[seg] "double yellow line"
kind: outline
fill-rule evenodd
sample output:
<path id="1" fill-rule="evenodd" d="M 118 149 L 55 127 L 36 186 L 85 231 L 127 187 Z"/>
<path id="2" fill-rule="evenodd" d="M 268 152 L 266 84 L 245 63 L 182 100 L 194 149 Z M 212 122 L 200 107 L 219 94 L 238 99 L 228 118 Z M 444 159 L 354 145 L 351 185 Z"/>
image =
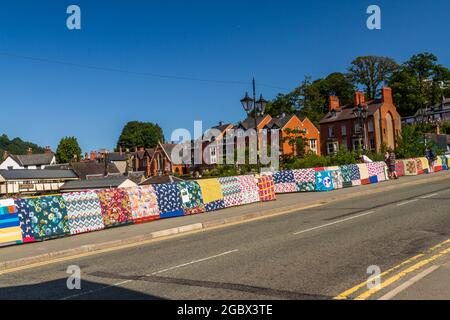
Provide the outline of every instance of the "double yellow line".
<path id="1" fill-rule="evenodd" d="M 416 262 L 416 263 L 382 282 L 380 286 L 369 289 L 358 295 L 353 300 L 365 300 L 372 296 L 381 290 L 393 284 L 409 274 L 427 265 L 450 252 L 450 246 L 445 246 L 450 245 L 450 239 L 448 239 L 422 253 L 417 255 L 387 270 L 379 275 L 368 279 L 371 281 L 381 278 L 396 271 L 397 271 L 410 264 Z M 367 281 L 354 286 L 333 298 L 336 300 L 340 300 L 351 299 L 351 295 L 355 294 L 363 288 L 367 286 Z M 447 247 L 435 254 L 433 254 L 436 251 L 444 247 Z M 424 258 L 432 253 L 432 256 Z"/>

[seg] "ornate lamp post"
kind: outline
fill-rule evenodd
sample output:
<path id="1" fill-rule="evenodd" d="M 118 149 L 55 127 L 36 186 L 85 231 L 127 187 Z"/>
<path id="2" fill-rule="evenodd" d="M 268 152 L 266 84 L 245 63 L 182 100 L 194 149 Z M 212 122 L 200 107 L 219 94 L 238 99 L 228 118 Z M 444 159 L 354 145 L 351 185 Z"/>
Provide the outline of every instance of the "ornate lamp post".
<path id="1" fill-rule="evenodd" d="M 254 118 L 254 124 L 256 132 L 257 148 L 257 162 L 258 172 L 260 167 L 259 150 L 259 142 L 258 127 L 257 129 L 258 124 L 257 117 L 264 114 L 267 102 L 263 97 L 261 93 L 259 100 L 256 100 L 256 83 L 254 77 L 252 81 L 253 89 L 253 98 L 249 98 L 248 92 L 246 92 L 245 97 L 241 99 L 241 103 L 248 116 Z"/>
<path id="2" fill-rule="evenodd" d="M 360 140 L 362 139 L 363 143 L 362 147 L 364 152 L 366 152 L 367 148 L 366 147 L 366 143 L 365 124 L 368 117 L 368 107 L 360 104 L 359 104 L 353 109 L 353 113 L 358 122 L 359 127 L 359 131 L 358 135 Z"/>

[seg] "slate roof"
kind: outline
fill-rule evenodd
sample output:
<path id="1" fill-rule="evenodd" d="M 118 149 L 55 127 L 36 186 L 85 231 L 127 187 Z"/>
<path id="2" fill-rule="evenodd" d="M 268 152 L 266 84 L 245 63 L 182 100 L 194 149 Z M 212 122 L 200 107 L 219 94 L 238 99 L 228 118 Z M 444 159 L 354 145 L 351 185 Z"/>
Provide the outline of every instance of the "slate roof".
<path id="1" fill-rule="evenodd" d="M 247 118 L 239 123 L 238 126 L 240 125 L 246 130 L 255 128 L 255 122 L 254 117 L 247 117 Z M 264 115 L 262 116 L 258 116 L 257 119 L 257 124 L 259 125 L 267 116 L 268 115 Z"/>
<path id="2" fill-rule="evenodd" d="M 24 166 L 32 166 L 45 165 L 49 165 L 52 161 L 54 157 L 54 153 L 44 153 L 42 154 L 20 155 L 10 155 L 12 159 L 16 161 L 19 165 Z"/>
<path id="3" fill-rule="evenodd" d="M 0 170 L 0 175 L 6 180 L 44 180 L 63 179 L 61 180 L 68 179 L 78 179 L 78 177 L 73 170 L 52 170 L 30 169 L 18 169 L 16 170 Z"/>
<path id="4" fill-rule="evenodd" d="M 108 153 L 107 157 L 109 161 L 127 161 L 129 157 L 128 156 L 126 153 L 114 152 L 110 153 Z"/>
<path id="5" fill-rule="evenodd" d="M 344 106 L 337 110 L 336 115 L 337 116 L 333 116 L 331 112 L 328 112 L 325 116 L 320 122 L 320 124 L 330 123 L 340 121 L 352 119 L 356 119 L 353 113 L 354 105 L 346 105 L 348 106 Z M 368 116 L 373 116 L 375 112 L 379 110 L 383 105 L 383 101 L 379 100 L 375 100 L 363 104 L 368 106 Z"/>
<path id="6" fill-rule="evenodd" d="M 104 175 L 105 168 L 104 163 L 100 163 L 96 161 L 85 161 L 81 162 L 75 162 L 68 164 L 50 166 L 45 168 L 44 171 L 50 171 L 62 169 L 70 169 L 74 171 L 80 179 L 84 180 L 87 179 L 87 176 L 96 175 Z M 121 174 L 117 166 L 113 163 L 108 163 L 108 174 L 117 174 L 115 175 Z"/>
<path id="7" fill-rule="evenodd" d="M 116 188 L 129 179 L 122 176 L 120 177 L 109 177 L 105 178 L 88 180 L 70 181 L 67 182 L 59 189 L 63 191 L 72 190 L 78 190 L 101 189 Z"/>
<path id="8" fill-rule="evenodd" d="M 150 177 L 138 185 L 144 185 L 159 184 L 176 182 L 185 181 L 182 179 L 171 175 L 168 175 L 164 176 L 154 176 Z"/>
<path id="9" fill-rule="evenodd" d="M 293 115 L 284 114 L 273 118 L 272 119 L 266 126 L 269 130 L 270 129 L 275 126 L 279 127 L 277 128 L 282 128 L 295 116 Z"/>

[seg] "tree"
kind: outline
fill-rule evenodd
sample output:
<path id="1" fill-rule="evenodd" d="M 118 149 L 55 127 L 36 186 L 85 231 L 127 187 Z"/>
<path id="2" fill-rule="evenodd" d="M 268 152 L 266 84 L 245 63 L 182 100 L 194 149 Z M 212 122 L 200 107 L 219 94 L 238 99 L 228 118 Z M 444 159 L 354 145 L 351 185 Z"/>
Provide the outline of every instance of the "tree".
<path id="1" fill-rule="evenodd" d="M 81 158 L 81 149 L 78 143 L 77 138 L 73 137 L 66 137 L 62 138 L 57 148 L 56 152 L 56 156 L 58 163 L 69 163 L 73 161 L 79 161 Z"/>
<path id="2" fill-rule="evenodd" d="M 127 149 L 132 149 L 136 147 L 153 148 L 157 145 L 159 141 L 164 142 L 164 136 L 163 132 L 161 128 L 158 124 L 154 124 L 150 122 L 145 122 L 133 121 L 127 123 L 123 129 L 121 134 L 117 143 L 117 148 L 121 147 Z"/>
<path id="3" fill-rule="evenodd" d="M 0 135 L 0 158 L 3 154 L 5 150 L 6 151 L 11 154 L 16 154 L 20 155 L 22 154 L 26 154 L 28 149 L 30 148 L 32 149 L 34 153 L 42 153 L 46 150 L 45 149 L 33 143 L 24 141 L 23 140 L 19 138 L 15 138 L 11 140 L 9 138 L 7 135 L 3 134 L 4 135 Z"/>
<path id="4" fill-rule="evenodd" d="M 397 63 L 392 59 L 388 57 L 372 56 L 362 56 L 353 60 L 349 69 L 349 74 L 355 85 L 359 84 L 364 86 L 366 95 L 368 99 L 374 99 L 381 84 L 387 82 L 392 74 L 398 67 Z"/>
<path id="5" fill-rule="evenodd" d="M 424 142 L 424 136 L 422 132 L 419 127 L 412 125 L 407 126 L 403 127 L 401 134 L 398 138 L 396 152 L 397 158 L 408 158 L 421 157 L 425 155 L 425 150 L 427 146 Z"/>
<path id="6" fill-rule="evenodd" d="M 389 84 L 394 93 L 394 100 L 401 115 L 406 116 L 413 115 L 418 109 L 430 106 L 439 103 L 443 96 L 450 94 L 450 70 L 442 65 L 438 64 L 438 58 L 434 55 L 430 53 L 422 53 L 413 56 L 407 61 L 401 65 L 399 69 L 392 74 Z"/>
<path id="7" fill-rule="evenodd" d="M 291 155 L 292 157 L 303 156 L 305 155 L 305 150 L 307 142 L 307 140 L 305 137 L 305 130 L 295 129 L 286 128 L 284 131 L 284 135 L 282 139 L 282 143 L 286 142 L 291 146 L 293 151 Z"/>

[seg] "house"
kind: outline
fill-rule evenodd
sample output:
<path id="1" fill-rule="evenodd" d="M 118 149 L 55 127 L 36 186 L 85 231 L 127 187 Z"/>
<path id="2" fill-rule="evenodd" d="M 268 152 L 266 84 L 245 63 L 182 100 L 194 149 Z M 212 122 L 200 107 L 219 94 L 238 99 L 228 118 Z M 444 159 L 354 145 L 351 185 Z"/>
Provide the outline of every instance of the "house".
<path id="1" fill-rule="evenodd" d="M 391 89 L 386 87 L 381 90 L 382 94 L 380 99 L 371 100 L 366 102 L 364 94 L 360 92 L 356 92 L 355 97 L 355 103 L 350 105 L 341 106 L 338 97 L 334 96 L 330 96 L 330 110 L 320 122 L 320 130 L 321 150 L 323 155 L 330 155 L 334 154 L 342 147 L 347 150 L 359 150 L 366 145 L 368 150 L 379 151 L 383 144 L 390 148 L 395 148 L 398 136 L 401 132 L 401 118 L 393 102 Z M 359 104 L 367 109 L 367 119 L 362 129 L 360 127 L 359 122 L 353 112 L 354 108 Z M 365 141 L 362 140 L 361 136 L 365 136 Z"/>
<path id="2" fill-rule="evenodd" d="M 280 131 L 279 135 L 280 143 L 280 154 L 287 156 L 293 155 L 296 156 L 301 156 L 300 150 L 290 144 L 288 140 L 284 138 L 289 136 L 287 130 L 300 130 L 304 132 L 302 135 L 307 141 L 305 149 L 306 152 L 310 151 L 320 156 L 320 149 L 318 145 L 320 141 L 320 132 L 308 118 L 306 117 L 302 120 L 294 114 L 289 115 L 284 113 L 282 115 L 272 118 L 270 122 L 264 128 L 268 130 L 272 130 L 276 129 Z"/>
<path id="3" fill-rule="evenodd" d="M 62 164 L 52 165 L 45 168 L 45 170 L 71 170 L 82 180 L 88 180 L 93 178 L 97 178 L 107 176 L 122 176 L 122 174 L 114 163 L 109 163 L 105 167 L 105 163 L 95 161 L 87 160 L 88 161 L 77 162 L 73 162 L 69 164 Z"/>
<path id="4" fill-rule="evenodd" d="M 138 185 L 134 182 L 126 177 L 122 176 L 118 176 L 114 177 L 105 177 L 94 179 L 74 181 L 69 181 L 62 185 L 60 189 L 62 193 L 74 192 L 86 190 L 96 190 L 118 188 L 124 188 L 137 187 Z"/>
<path id="5" fill-rule="evenodd" d="M 74 181 L 79 180 L 78 176 L 71 170 L 51 170 L 29 169 L 17 169 L 15 170 L 0 170 L 0 196 L 21 195 L 34 195 L 54 193 L 59 192 L 62 185 L 68 181 Z"/>
<path id="6" fill-rule="evenodd" d="M 41 154 L 33 154 L 32 148 L 29 148 L 26 155 L 15 155 L 9 154 L 5 152 L 3 161 L 0 165 L 0 170 L 30 169 L 43 169 L 47 166 L 51 165 L 56 164 L 56 158 L 50 147 L 46 147 L 45 153 Z"/>
<path id="7" fill-rule="evenodd" d="M 428 107 L 419 109 L 413 116 L 405 117 L 402 118 L 402 125 L 417 124 L 430 121 L 450 121 L 450 98 L 443 97 L 442 102 L 433 106 Z"/>

